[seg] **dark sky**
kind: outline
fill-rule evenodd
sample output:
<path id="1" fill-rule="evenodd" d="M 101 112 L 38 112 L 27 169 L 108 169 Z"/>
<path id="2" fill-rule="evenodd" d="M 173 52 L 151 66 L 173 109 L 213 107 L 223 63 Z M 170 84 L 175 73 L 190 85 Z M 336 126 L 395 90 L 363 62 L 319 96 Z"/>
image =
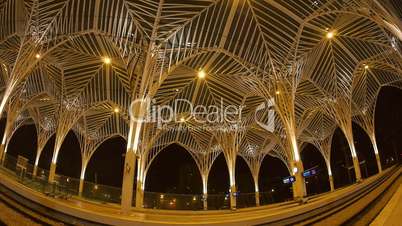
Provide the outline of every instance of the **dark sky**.
<path id="1" fill-rule="evenodd" d="M 201 193 L 201 178 L 194 161 L 188 153 L 179 145 L 170 145 L 157 157 L 151 166 L 146 181 L 146 190 L 160 192 L 185 193 Z M 387 166 L 390 160 L 402 154 L 402 99 L 402 91 L 396 88 L 386 87 L 380 93 L 376 111 L 375 120 L 377 139 L 383 166 Z M 92 181 L 96 179 L 98 183 L 120 187 L 122 182 L 122 172 L 126 142 L 120 136 L 109 140 L 100 146 L 89 164 L 86 175 L 87 180 Z M 290 195 L 290 187 L 282 184 L 282 179 L 289 175 L 287 168 L 280 160 L 268 156 L 264 159 L 259 176 L 260 192 L 269 191 L 273 188 L 277 192 L 276 196 L 285 199 Z M 346 168 L 352 164 L 348 147 L 345 139 L 339 128 L 333 138 L 332 157 L 333 172 L 337 188 L 352 182 L 353 176 L 348 174 Z M 73 177 L 79 177 L 81 165 L 81 159 L 78 141 L 71 131 L 63 143 L 59 156 L 58 173 Z M 305 168 L 317 166 L 320 170 L 320 174 L 314 178 L 309 178 L 308 193 L 322 192 L 329 189 L 327 180 L 325 164 L 322 157 L 312 145 L 308 145 L 301 153 Z M 14 156 L 21 155 L 28 157 L 33 164 L 36 147 L 36 134 L 34 125 L 27 125 L 18 130 L 11 139 L 8 153 Z M 361 170 L 364 177 L 376 173 L 375 159 L 369 139 L 362 129 L 354 124 L 353 129 L 359 159 L 366 162 Z M 209 193 L 220 193 L 228 191 L 229 178 L 224 157 L 220 155 L 212 167 L 209 177 Z M 250 172 L 244 160 L 239 157 L 236 166 L 236 181 L 241 192 L 245 193 L 254 191 L 253 182 Z M 48 170 L 54 143 L 54 137 L 47 143 L 40 161 L 40 166 Z M 2 120 L 0 127 L 2 134 L 4 129 L 4 120 Z"/>

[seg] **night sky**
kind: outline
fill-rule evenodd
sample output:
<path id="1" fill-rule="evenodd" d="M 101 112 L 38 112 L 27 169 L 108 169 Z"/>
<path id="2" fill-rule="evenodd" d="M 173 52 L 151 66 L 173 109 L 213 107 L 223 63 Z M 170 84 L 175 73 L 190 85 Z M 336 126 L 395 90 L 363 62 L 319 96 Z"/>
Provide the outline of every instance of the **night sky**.
<path id="1" fill-rule="evenodd" d="M 161 152 L 152 163 L 146 179 L 146 191 L 191 194 L 200 194 L 202 190 L 201 178 L 194 160 L 181 146 L 173 144 Z M 377 104 L 375 121 L 377 140 L 383 167 L 387 167 L 392 164 L 390 159 L 402 158 L 402 91 L 396 88 L 386 87 L 381 90 Z M 120 187 L 122 183 L 122 171 L 124 163 L 124 155 L 126 143 L 122 137 L 114 137 L 102 144 L 94 155 L 88 166 L 86 174 L 86 180 L 112 186 Z M 273 195 L 275 201 L 285 200 L 291 197 L 291 188 L 282 184 L 282 179 L 289 175 L 287 168 L 279 159 L 268 156 L 263 161 L 259 177 L 260 192 L 266 192 L 274 190 Z M 347 168 L 352 165 L 350 153 L 344 136 L 338 128 L 332 142 L 332 158 L 331 163 L 336 187 L 344 186 L 353 182 L 353 170 L 348 172 Z M 307 190 L 309 194 L 313 194 L 328 191 L 329 187 L 327 172 L 324 160 L 318 151 L 312 145 L 308 145 L 302 150 L 301 155 L 305 169 L 316 167 L 319 171 L 319 175 L 307 179 Z M 71 131 L 67 136 L 60 151 L 57 169 L 58 174 L 79 178 L 81 165 L 79 142 Z M 34 124 L 21 127 L 13 136 L 8 147 L 8 154 L 15 156 L 20 155 L 27 157 L 33 164 L 36 147 L 36 134 Z M 366 177 L 375 174 L 377 171 L 374 153 L 369 138 L 361 128 L 354 123 L 353 129 L 357 152 L 360 161 L 365 161 L 361 168 L 362 176 Z M 229 177 L 223 153 L 221 154 L 212 167 L 209 177 L 208 189 L 210 194 L 227 192 L 229 187 Z M 253 181 L 246 162 L 239 156 L 236 165 L 236 182 L 241 193 L 249 193 L 254 192 Z M 39 166 L 48 170 L 55 140 L 53 136 L 48 142 L 41 157 Z M 5 120 L 3 119 L 0 124 L 1 136 L 4 129 Z"/>

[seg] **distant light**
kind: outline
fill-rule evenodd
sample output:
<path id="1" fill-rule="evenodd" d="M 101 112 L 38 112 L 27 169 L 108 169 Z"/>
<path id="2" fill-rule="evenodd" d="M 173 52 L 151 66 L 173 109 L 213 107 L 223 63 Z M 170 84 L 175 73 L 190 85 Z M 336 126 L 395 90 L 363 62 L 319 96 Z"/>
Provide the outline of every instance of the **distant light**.
<path id="1" fill-rule="evenodd" d="M 298 172 L 298 168 L 296 167 L 293 168 L 293 173 L 297 173 Z"/>
<path id="2" fill-rule="evenodd" d="M 276 95 L 279 95 L 280 93 L 280 91 L 276 91 Z"/>
<path id="3" fill-rule="evenodd" d="M 119 113 L 120 111 L 120 109 L 116 107 L 115 109 L 114 107 L 114 111 L 115 113 Z"/>
<path id="4" fill-rule="evenodd" d="M 196 201 L 197 199 L 195 195 L 193 198 L 193 201 Z"/>
<path id="5" fill-rule="evenodd" d="M 107 57 L 104 57 L 103 60 L 105 64 L 110 64 L 111 62 L 111 58 Z"/>
<path id="6" fill-rule="evenodd" d="M 35 57 L 36 59 L 40 59 L 41 55 L 40 54 L 36 54 Z"/>
<path id="7" fill-rule="evenodd" d="M 206 77 L 206 74 L 204 70 L 200 70 L 198 73 L 198 77 L 202 79 Z"/>
<path id="8" fill-rule="evenodd" d="M 164 199 L 164 195 L 162 193 L 160 196 L 160 199 Z"/>
<path id="9" fill-rule="evenodd" d="M 179 92 L 179 89 L 175 89 L 176 92 Z"/>
<path id="10" fill-rule="evenodd" d="M 95 185 L 94 188 L 96 191 L 98 189 L 98 185 Z"/>
<path id="11" fill-rule="evenodd" d="M 180 117 L 180 122 L 185 122 L 185 118 L 183 116 L 181 119 Z"/>
<path id="12" fill-rule="evenodd" d="M 364 68 L 364 69 L 368 70 L 366 69 L 369 69 L 369 65 L 365 65 Z"/>
<path id="13" fill-rule="evenodd" d="M 328 32 L 327 31 L 326 38 L 328 39 L 332 39 L 335 35 L 336 34 L 332 31 Z"/>
<path id="14" fill-rule="evenodd" d="M 271 192 L 275 192 L 275 190 L 273 189 L 271 189 Z"/>

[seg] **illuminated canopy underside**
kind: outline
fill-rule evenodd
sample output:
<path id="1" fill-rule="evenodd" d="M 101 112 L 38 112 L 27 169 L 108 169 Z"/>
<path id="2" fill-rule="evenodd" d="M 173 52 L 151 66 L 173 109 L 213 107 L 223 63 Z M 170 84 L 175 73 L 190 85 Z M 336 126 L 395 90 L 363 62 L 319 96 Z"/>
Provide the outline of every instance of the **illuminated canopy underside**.
<path id="1" fill-rule="evenodd" d="M 242 125 L 247 129 L 228 137 L 218 132 L 202 130 L 192 118 L 172 126 L 194 128 L 180 131 L 166 131 L 158 129 L 155 123 L 144 123 L 141 135 L 139 153 L 147 159 L 144 168 L 148 167 L 158 152 L 171 143 L 180 143 L 193 155 L 201 171 L 208 171 L 219 153 L 232 151 L 225 147 L 232 142 L 237 143 L 235 153 L 245 158 L 251 169 L 255 172 L 266 154 L 281 158 L 286 164 L 294 157 L 286 140 L 293 133 L 300 146 L 305 141 L 318 146 L 326 160 L 330 160 L 330 139 L 336 127 L 347 128 L 352 119 L 370 134 L 374 131 L 373 118 L 377 95 L 382 86 L 402 87 L 402 73 L 401 42 L 395 32 L 387 24 L 401 25 L 390 19 L 402 15 L 398 4 L 389 4 L 390 11 L 384 12 L 375 1 L 361 0 L 300 0 L 296 1 L 214 0 L 59 0 L 0 0 L 0 6 L 0 80 L 2 96 L 9 96 L 5 111 L 15 117 L 13 131 L 25 123 L 36 123 L 40 148 L 56 132 L 56 142 L 61 144 L 68 131 L 73 130 L 79 138 L 83 160 L 88 161 L 96 149 L 104 140 L 117 135 L 127 138 L 129 129 L 129 108 L 132 100 L 145 96 L 153 97 L 157 104 L 173 104 L 176 99 L 186 99 L 197 105 L 219 105 L 222 99 L 225 105 L 245 105 Z M 273 97 L 276 103 L 275 131 L 269 133 L 254 122 L 256 107 Z M 262 123 L 269 119 L 267 112 L 260 112 L 257 117 Z M 196 75 L 202 69 L 207 76 L 201 80 Z M 182 116 L 189 114 L 183 106 Z M 149 54 L 153 60 L 147 63 Z"/>

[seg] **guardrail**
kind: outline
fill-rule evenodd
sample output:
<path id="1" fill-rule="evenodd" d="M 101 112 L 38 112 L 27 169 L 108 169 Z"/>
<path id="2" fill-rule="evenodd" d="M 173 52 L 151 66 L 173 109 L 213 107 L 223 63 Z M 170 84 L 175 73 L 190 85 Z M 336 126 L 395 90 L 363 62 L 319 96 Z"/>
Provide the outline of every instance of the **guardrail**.
<path id="1" fill-rule="evenodd" d="M 34 175 L 35 167 L 30 164 L 26 164 L 26 168 L 22 171 L 17 165 L 17 159 L 10 155 L 6 155 L 0 168 L 4 172 L 11 177 L 28 187 L 52 197 L 67 199 L 73 197 L 78 197 L 91 201 L 102 203 L 110 203 L 121 204 L 121 188 L 98 184 L 84 180 L 83 191 L 79 195 L 79 188 L 80 180 L 76 178 L 60 175 L 56 175 L 53 183 L 48 183 L 49 171 L 38 167 L 36 170 L 36 175 Z M 203 204 L 204 196 L 201 194 L 176 194 L 152 192 L 144 191 L 144 208 L 154 209 L 175 210 L 204 210 Z M 207 194 L 208 210 L 224 210 L 230 208 L 229 200 L 229 193 L 221 193 L 217 194 Z M 245 193 L 239 192 L 237 195 L 237 208 L 256 207 L 256 193 Z M 260 205 L 266 205 L 286 200 L 274 199 L 274 191 L 257 193 L 260 197 Z M 291 186 L 280 184 L 276 186 L 278 191 L 291 191 Z M 134 191 L 133 206 L 135 205 L 135 193 Z"/>
<path id="2" fill-rule="evenodd" d="M 21 196 L 33 203 L 39 203 L 53 210 L 68 216 L 72 216 L 89 221 L 117 225 L 124 225 L 136 223 L 149 224 L 169 224 L 173 223 L 177 224 L 190 225 L 195 223 L 204 224 L 246 225 L 269 224 L 304 224 L 304 222 L 315 222 L 320 221 L 328 215 L 338 213 L 342 210 L 344 206 L 352 205 L 366 195 L 370 198 L 374 189 L 377 193 L 382 191 L 400 175 L 401 171 L 401 167 L 394 167 L 383 171 L 383 173 L 369 178 L 360 183 L 328 193 L 310 198 L 306 204 L 301 204 L 294 201 L 253 208 L 240 209 L 236 211 L 225 210 L 215 211 L 173 211 L 161 210 L 133 209 L 133 214 L 129 215 L 121 215 L 120 209 L 118 205 L 101 205 L 90 202 L 86 203 L 76 199 L 66 200 L 43 196 L 35 190 L 30 189 L 26 186 L 19 186 L 22 184 L 26 185 L 25 180 L 19 181 L 13 173 L 3 169 L 0 172 L 0 176 L 3 177 L 1 183 Z"/>

